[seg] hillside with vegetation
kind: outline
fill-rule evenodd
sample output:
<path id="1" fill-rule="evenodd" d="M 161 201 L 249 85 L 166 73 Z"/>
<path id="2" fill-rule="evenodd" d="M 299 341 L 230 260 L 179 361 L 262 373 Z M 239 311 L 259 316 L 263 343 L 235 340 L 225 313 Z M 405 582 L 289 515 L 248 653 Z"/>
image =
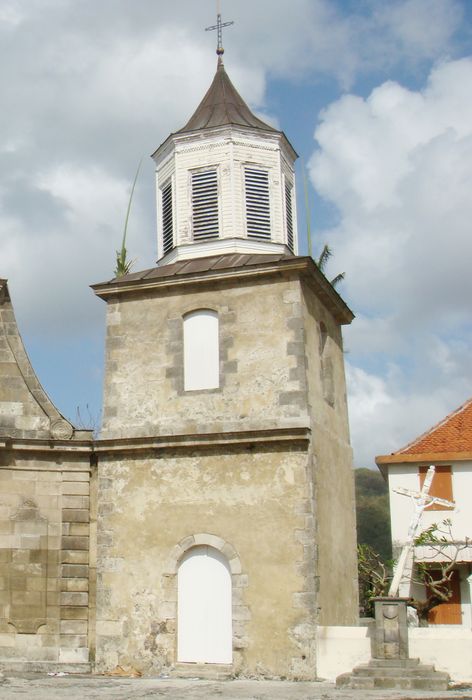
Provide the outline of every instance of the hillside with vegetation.
<path id="1" fill-rule="evenodd" d="M 367 544 L 379 554 L 383 561 L 390 560 L 392 556 L 389 502 L 387 484 L 380 473 L 366 468 L 355 469 L 356 508 L 357 522 L 357 538 L 358 544 Z"/>

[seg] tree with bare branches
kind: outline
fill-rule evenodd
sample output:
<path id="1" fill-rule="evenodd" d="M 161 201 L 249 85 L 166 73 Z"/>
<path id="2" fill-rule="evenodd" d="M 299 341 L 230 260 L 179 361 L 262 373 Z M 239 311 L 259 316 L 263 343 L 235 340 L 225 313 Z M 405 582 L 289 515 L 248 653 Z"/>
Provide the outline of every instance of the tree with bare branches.
<path id="1" fill-rule="evenodd" d="M 415 549 L 419 547 L 424 548 L 421 561 L 417 561 L 414 568 L 413 581 L 425 587 L 427 592 L 426 600 L 412 599 L 411 604 L 417 611 L 420 623 L 426 623 L 431 610 L 437 606 L 450 601 L 453 594 L 452 581 L 460 553 L 472 544 L 469 538 L 461 542 L 454 540 L 452 529 L 452 523 L 451 519 L 446 519 L 439 524 L 435 523 L 421 533 L 415 540 Z"/>

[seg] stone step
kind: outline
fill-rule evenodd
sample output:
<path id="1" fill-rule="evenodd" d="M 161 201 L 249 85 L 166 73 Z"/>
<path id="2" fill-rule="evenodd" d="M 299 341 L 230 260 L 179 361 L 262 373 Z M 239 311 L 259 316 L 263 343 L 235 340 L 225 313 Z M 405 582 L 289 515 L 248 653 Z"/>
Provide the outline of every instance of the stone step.
<path id="1" fill-rule="evenodd" d="M 369 661 L 369 665 L 377 667 L 396 667 L 406 668 L 418 666 L 420 663 L 420 659 L 418 658 L 398 659 L 400 658 L 387 659 L 383 658 L 381 659 L 373 658 Z"/>
<path id="2" fill-rule="evenodd" d="M 83 674 L 91 674 L 91 663 L 70 663 L 48 662 L 33 661 L 5 659 L 0 659 L 0 671 L 9 673 L 39 673 L 43 674 L 52 673 Z"/>
<path id="3" fill-rule="evenodd" d="M 372 660 L 367 664 L 358 665 L 352 672 L 343 674 L 336 679 L 336 686 L 355 689 L 400 689 L 447 690 L 449 681 L 449 674 L 435 671 L 434 666 L 419 663 L 418 660 L 397 660 Z M 400 665 L 397 661 L 411 661 L 414 663 Z"/>
<path id="4" fill-rule="evenodd" d="M 408 675 L 409 677 L 424 676 L 435 672 L 434 666 L 430 665 L 419 665 L 407 669 L 399 667 L 371 667 L 367 664 L 356 667 L 353 671 L 354 675 L 363 675 L 393 677 Z"/>
<path id="5" fill-rule="evenodd" d="M 232 677 L 234 673 L 232 665 L 216 664 L 179 663 L 176 663 L 169 674 L 171 677 L 184 678 L 197 678 L 207 680 L 224 680 Z"/>
<path id="6" fill-rule="evenodd" d="M 353 676 L 349 682 L 339 687 L 354 689 L 381 689 L 386 690 L 390 689 L 413 690 L 444 691 L 447 690 L 447 683 L 438 679 L 426 678 L 370 678 L 355 678 Z"/>

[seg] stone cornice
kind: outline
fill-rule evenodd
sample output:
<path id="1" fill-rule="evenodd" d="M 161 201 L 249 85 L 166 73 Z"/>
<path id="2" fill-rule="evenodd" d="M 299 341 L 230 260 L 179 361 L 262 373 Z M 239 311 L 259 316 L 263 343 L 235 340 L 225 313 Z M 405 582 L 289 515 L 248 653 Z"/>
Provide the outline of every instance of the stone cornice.
<path id="1" fill-rule="evenodd" d="M 196 265 L 200 264 L 202 269 L 181 273 L 160 275 L 161 268 L 157 268 L 99 284 L 92 285 L 92 289 L 99 297 L 104 299 L 152 291 L 175 289 L 191 285 L 212 284 L 219 282 L 228 282 L 253 281 L 271 276 L 297 274 L 310 286 L 319 298 L 329 309 L 340 324 L 349 324 L 354 319 L 354 314 L 320 271 L 310 257 L 292 256 L 272 262 L 263 262 L 240 266 L 205 269 L 204 264 L 204 258 L 195 261 Z"/>
<path id="2" fill-rule="evenodd" d="M 93 440 L 70 440 L 34 439 L 22 439 L 11 437 L 0 437 L 0 452 L 3 450 L 21 453 L 31 453 L 45 455 L 49 455 L 53 453 L 56 455 L 64 454 L 71 455 L 73 454 L 84 455 L 93 453 Z"/>
<path id="3" fill-rule="evenodd" d="M 276 444 L 292 443 L 307 444 L 310 438 L 310 429 L 306 427 L 293 427 L 289 428 L 212 433 L 130 438 L 121 438 L 97 440 L 94 444 L 94 450 L 97 455 L 130 452 L 137 452 L 153 450 L 185 449 L 192 449 L 227 446 L 242 446 L 247 447 Z"/>
<path id="4" fill-rule="evenodd" d="M 181 448 L 193 449 L 209 447 L 234 446 L 243 446 L 247 447 L 265 445 L 289 443 L 296 444 L 308 443 L 311 432 L 309 428 L 305 426 L 274 429 L 220 432 L 197 434 L 183 434 L 159 436 L 101 439 L 92 441 L 61 441 L 28 439 L 0 438 L 0 451 L 7 450 L 18 454 L 63 455 L 71 457 L 72 455 L 91 456 L 105 454 L 167 450 Z"/>

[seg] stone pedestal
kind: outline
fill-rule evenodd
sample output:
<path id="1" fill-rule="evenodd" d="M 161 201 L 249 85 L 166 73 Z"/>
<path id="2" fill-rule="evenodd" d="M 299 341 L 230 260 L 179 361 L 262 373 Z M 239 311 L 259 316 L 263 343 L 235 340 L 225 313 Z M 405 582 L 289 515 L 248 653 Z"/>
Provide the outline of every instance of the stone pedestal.
<path id="1" fill-rule="evenodd" d="M 372 656 L 376 659 L 409 659 L 407 616 L 407 605 L 410 599 L 404 598 L 383 597 L 374 599 L 375 611 L 375 631 L 372 648 Z"/>
<path id="2" fill-rule="evenodd" d="M 435 671 L 433 666 L 420 664 L 419 659 L 410 659 L 408 645 L 407 610 L 408 598 L 385 597 L 374 599 L 375 613 L 375 622 L 374 635 L 372 641 L 372 658 L 368 664 L 359 665 L 349 673 L 343 674 L 336 679 L 337 686 L 360 689 L 389 688 L 435 690 L 447 690 L 449 678 L 448 674 Z"/>

